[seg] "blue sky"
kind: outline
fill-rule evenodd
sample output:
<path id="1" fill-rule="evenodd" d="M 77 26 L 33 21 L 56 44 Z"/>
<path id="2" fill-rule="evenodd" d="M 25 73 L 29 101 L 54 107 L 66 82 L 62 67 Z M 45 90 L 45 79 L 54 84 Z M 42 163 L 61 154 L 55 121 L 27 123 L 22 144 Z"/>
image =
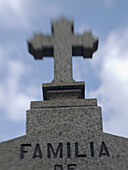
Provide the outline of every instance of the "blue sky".
<path id="1" fill-rule="evenodd" d="M 51 21 L 56 19 L 61 16 L 64 16 L 69 19 L 74 20 L 74 25 L 75 33 L 82 33 L 83 31 L 92 30 L 94 35 L 99 38 L 99 49 L 93 56 L 92 60 L 88 59 L 84 59 L 81 57 L 73 57 L 73 76 L 76 81 L 85 81 L 86 92 L 85 95 L 86 98 L 97 98 L 99 106 L 102 106 L 103 122 L 103 127 L 105 132 L 121 136 L 128 137 L 128 81 L 128 46 L 127 48 L 128 40 L 128 1 L 124 0 L 64 0 L 4 0 L 0 0 L 0 142 L 24 135 L 26 130 L 26 110 L 28 110 L 30 106 L 30 101 L 35 101 L 42 100 L 42 88 L 41 90 L 42 83 L 51 82 L 54 76 L 54 62 L 53 58 L 44 58 L 43 60 L 35 61 L 32 56 L 28 53 L 27 41 L 32 38 L 34 32 L 41 32 L 45 34 L 51 34 Z"/>

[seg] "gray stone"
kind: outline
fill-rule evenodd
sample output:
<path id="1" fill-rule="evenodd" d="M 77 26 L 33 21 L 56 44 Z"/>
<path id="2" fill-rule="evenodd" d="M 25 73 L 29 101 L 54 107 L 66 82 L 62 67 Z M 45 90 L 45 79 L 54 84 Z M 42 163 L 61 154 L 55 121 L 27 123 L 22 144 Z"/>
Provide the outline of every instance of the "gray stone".
<path id="1" fill-rule="evenodd" d="M 52 36 L 45 36 L 42 34 L 35 34 L 34 38 L 33 39 L 29 41 L 28 46 L 29 44 L 29 52 L 33 55 L 35 59 L 41 59 L 45 56 L 50 57 L 48 56 L 53 56 L 54 58 L 54 80 L 49 84 L 43 84 L 44 100 L 51 99 L 55 97 L 59 97 L 63 98 L 63 96 L 67 98 L 84 98 L 84 82 L 75 82 L 72 77 L 72 56 L 82 56 L 85 58 L 92 58 L 92 54 L 97 50 L 98 46 L 98 39 L 97 39 L 93 37 L 91 32 L 86 32 L 82 34 L 84 35 L 74 35 L 73 22 L 69 22 L 63 18 L 58 21 L 53 23 L 52 24 Z M 61 96 L 61 90 L 63 86 L 67 91 L 63 91 Z M 60 93 L 59 95 L 57 94 Z"/>
<path id="2" fill-rule="evenodd" d="M 84 99 L 85 95 L 85 83 L 83 82 L 75 82 L 74 80 L 74 83 L 63 83 L 61 82 L 59 86 L 59 84 L 47 83 L 43 84 L 43 96 L 44 100 L 61 99 L 65 98 L 70 99 Z"/>
<path id="3" fill-rule="evenodd" d="M 63 82 L 69 83 L 73 83 L 74 81 L 72 77 L 72 55 L 75 56 L 82 56 L 85 58 L 92 58 L 92 54 L 97 50 L 98 46 L 98 40 L 93 37 L 91 32 L 87 32 L 82 35 L 74 35 L 73 26 L 73 22 L 69 22 L 63 18 L 58 21 L 53 23 L 52 26 L 52 36 L 45 36 L 42 34 L 35 34 L 34 38 L 30 41 L 29 42 L 29 52 L 33 55 L 35 59 L 42 59 L 44 55 L 45 56 L 54 56 L 54 77 L 53 84 L 59 84 Z"/>
<path id="4" fill-rule="evenodd" d="M 72 169 L 79 170 L 86 170 L 84 169 L 93 170 L 97 169 L 101 170 L 106 169 L 110 170 L 121 169 L 123 170 L 128 169 L 128 142 L 126 138 L 119 137 L 105 133 L 103 133 L 101 114 L 101 109 L 96 103 L 96 99 L 75 99 L 73 104 L 73 100 L 53 101 L 47 101 L 31 102 L 31 109 L 27 111 L 27 133 L 26 135 L 0 144 L 0 169 L 2 170 L 6 169 L 11 170 L 55 170 L 55 166 L 60 170 L 62 165 L 64 170 Z M 58 147 L 58 153 L 56 152 Z"/>
<path id="5" fill-rule="evenodd" d="M 35 101 L 31 102 L 30 108 L 27 112 L 26 135 L 20 137 L 0 144 L 0 170 L 76 170 L 128 170 L 128 139 L 108 134 L 103 132 L 101 107 L 97 106 L 97 99 L 84 99 L 84 82 L 75 82 L 72 77 L 71 61 L 67 61 L 67 65 L 69 64 L 67 72 L 70 75 L 64 75 L 64 80 L 62 71 L 58 77 L 57 72 L 60 71 L 56 69 L 56 73 L 55 78 L 52 83 L 47 84 L 43 84 L 44 101 Z M 82 41 L 80 35 L 72 36 L 72 37 L 66 45 L 66 38 L 63 36 L 70 35 L 73 24 L 63 19 L 53 25 L 53 36 L 58 44 L 53 46 L 56 48 L 59 46 L 59 33 L 62 31 L 62 42 L 60 43 L 59 54 L 62 47 L 62 58 L 64 54 L 68 53 L 68 49 L 65 53 L 62 46 L 63 42 L 65 47 L 74 43 L 77 46 L 81 46 L 81 42 L 84 48 L 84 50 L 88 57 L 97 49 L 92 46 L 95 41 L 89 33 L 83 35 L 87 35 L 82 37 Z M 52 54 L 53 38 L 49 36 L 48 37 L 44 36 L 36 35 L 34 40 L 29 44 L 31 53 L 34 54 L 35 58 L 42 58 L 42 53 L 48 56 Z M 79 54 L 83 55 L 81 48 L 75 47 L 73 54 Z M 60 63 L 59 58 L 56 57 L 55 65 L 60 68 Z M 61 64 L 64 65 L 69 58 L 65 58 Z M 86 51 L 86 49 L 91 49 L 91 53 Z M 66 29 L 68 33 L 64 33 Z M 71 44 L 73 36 L 74 39 Z M 59 56 L 56 51 L 57 57 Z"/>

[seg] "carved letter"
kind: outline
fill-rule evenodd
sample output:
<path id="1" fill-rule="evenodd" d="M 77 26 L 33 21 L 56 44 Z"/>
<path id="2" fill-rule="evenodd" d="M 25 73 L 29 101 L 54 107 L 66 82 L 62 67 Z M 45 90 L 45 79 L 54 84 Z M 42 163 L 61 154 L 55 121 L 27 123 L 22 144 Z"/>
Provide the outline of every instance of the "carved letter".
<path id="1" fill-rule="evenodd" d="M 94 146 L 93 142 L 90 142 L 90 145 L 91 157 L 94 157 Z"/>
<path id="2" fill-rule="evenodd" d="M 27 153 L 28 152 L 28 148 L 27 150 L 24 150 L 24 147 L 31 147 L 31 144 L 21 144 L 21 153 L 20 158 L 23 159 L 24 157 L 24 153 Z"/>
<path id="3" fill-rule="evenodd" d="M 68 164 L 67 169 L 70 170 L 74 170 L 75 167 L 76 169 L 77 164 Z"/>
<path id="4" fill-rule="evenodd" d="M 48 158 L 51 158 L 51 150 L 55 159 L 56 157 L 57 159 L 57 156 L 60 150 L 59 158 L 63 158 L 63 144 L 61 143 L 60 142 L 55 152 L 51 144 L 52 143 L 48 143 L 47 146 L 47 154 Z"/>
<path id="5" fill-rule="evenodd" d="M 70 143 L 67 143 L 67 158 L 71 158 L 71 147 Z"/>
<path id="6" fill-rule="evenodd" d="M 86 154 L 82 154 L 84 155 L 80 154 L 79 155 L 78 145 L 77 141 L 75 144 L 75 157 L 86 157 Z"/>
<path id="7" fill-rule="evenodd" d="M 101 157 L 103 155 L 110 156 L 107 148 L 103 140 L 102 142 L 99 155 Z"/>
<path id="8" fill-rule="evenodd" d="M 55 165 L 54 168 L 54 170 L 63 170 L 63 169 L 62 165 Z"/>
<path id="9" fill-rule="evenodd" d="M 33 156 L 33 158 L 37 158 L 36 157 L 42 158 L 42 151 L 41 153 L 40 145 L 38 144 L 36 144 L 35 150 Z"/>

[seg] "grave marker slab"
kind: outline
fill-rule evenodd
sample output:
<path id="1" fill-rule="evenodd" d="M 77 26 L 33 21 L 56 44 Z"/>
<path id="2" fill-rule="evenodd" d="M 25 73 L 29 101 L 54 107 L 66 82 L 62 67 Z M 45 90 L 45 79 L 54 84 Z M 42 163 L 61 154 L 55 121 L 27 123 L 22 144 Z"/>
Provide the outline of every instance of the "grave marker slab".
<path id="1" fill-rule="evenodd" d="M 72 56 L 79 55 L 85 58 L 91 58 L 93 53 L 98 49 L 98 40 L 92 36 L 92 33 L 88 32 L 81 35 L 74 35 L 73 30 L 73 23 L 63 18 L 52 24 L 52 36 L 45 36 L 41 34 L 36 34 L 33 39 L 28 42 L 29 52 L 33 55 L 35 59 L 41 59 L 45 56 L 50 57 L 50 56 L 54 57 L 54 79 L 51 83 L 43 84 L 43 93 L 44 101 L 35 101 L 31 102 L 30 110 L 27 111 L 26 135 L 4 142 L 0 144 L 0 170 L 8 169 L 9 170 L 87 170 L 128 170 L 128 139 L 121 137 L 109 134 L 103 132 L 101 107 L 97 106 L 97 99 L 84 99 L 84 94 L 85 86 L 84 82 L 75 82 L 72 77 Z"/>

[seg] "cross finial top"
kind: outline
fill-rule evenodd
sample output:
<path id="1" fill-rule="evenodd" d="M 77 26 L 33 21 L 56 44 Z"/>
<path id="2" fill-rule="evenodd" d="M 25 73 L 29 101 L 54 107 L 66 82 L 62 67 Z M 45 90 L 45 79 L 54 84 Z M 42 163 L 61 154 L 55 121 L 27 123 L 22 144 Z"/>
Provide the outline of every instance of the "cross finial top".
<path id="1" fill-rule="evenodd" d="M 34 38 L 30 41 L 29 42 L 29 52 L 33 55 L 35 59 L 41 59 L 45 56 L 49 56 L 54 57 L 54 82 L 58 83 L 61 82 L 73 82 L 72 73 L 72 56 L 82 56 L 85 58 L 92 58 L 92 54 L 97 50 L 98 44 L 98 40 L 93 37 L 91 32 L 86 32 L 81 35 L 74 35 L 73 26 L 73 22 L 71 22 L 63 18 L 58 21 L 52 23 L 52 36 L 45 36 L 42 34 L 35 34 Z"/>
<path id="2" fill-rule="evenodd" d="M 54 35 L 54 32 L 59 31 L 60 33 L 65 32 L 70 33 L 68 34 L 72 34 L 74 30 L 73 26 L 73 22 L 71 21 L 69 21 L 64 18 L 60 18 L 58 21 L 54 22 L 52 22 L 52 32 Z"/>
<path id="3" fill-rule="evenodd" d="M 71 84 L 75 82 L 72 77 L 72 56 L 83 56 L 83 58 L 92 58 L 93 53 L 97 50 L 98 46 L 98 41 L 97 39 L 93 37 L 91 32 L 85 32 L 81 35 L 74 35 L 73 22 L 71 22 L 63 18 L 62 18 L 56 22 L 52 22 L 52 35 L 45 36 L 42 34 L 35 34 L 33 39 L 29 41 L 28 46 L 29 44 L 29 52 L 33 55 L 35 59 L 41 59 L 44 57 L 54 57 L 54 79 L 52 83 L 53 84 L 61 85 L 67 83 Z"/>

